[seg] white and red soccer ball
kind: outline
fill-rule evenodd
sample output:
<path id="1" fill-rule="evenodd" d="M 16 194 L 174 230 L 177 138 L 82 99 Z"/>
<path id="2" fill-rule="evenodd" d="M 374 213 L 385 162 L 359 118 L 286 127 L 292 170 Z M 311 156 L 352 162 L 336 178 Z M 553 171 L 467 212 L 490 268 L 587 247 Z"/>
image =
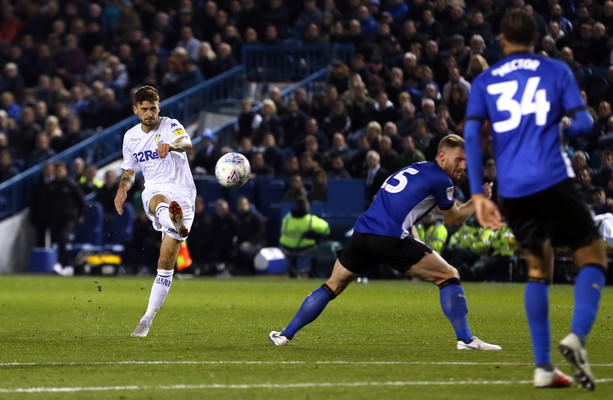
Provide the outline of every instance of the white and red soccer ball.
<path id="1" fill-rule="evenodd" d="M 245 184 L 249 180 L 250 172 L 250 164 L 248 160 L 243 154 L 232 152 L 224 155 L 217 161 L 215 169 L 215 175 L 219 183 L 223 186 L 229 188 L 237 188 Z"/>

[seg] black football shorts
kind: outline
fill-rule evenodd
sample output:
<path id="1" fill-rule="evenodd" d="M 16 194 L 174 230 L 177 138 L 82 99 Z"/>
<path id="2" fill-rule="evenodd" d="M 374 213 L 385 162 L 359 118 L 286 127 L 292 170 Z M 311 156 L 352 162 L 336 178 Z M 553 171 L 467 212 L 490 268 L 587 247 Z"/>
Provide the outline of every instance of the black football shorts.
<path id="1" fill-rule="evenodd" d="M 339 260 L 343 266 L 353 273 L 360 275 L 370 266 L 377 263 L 383 263 L 389 265 L 400 272 L 405 273 L 415 264 L 421 260 L 427 254 L 432 253 L 432 249 L 422 242 L 410 236 L 404 239 L 392 237 L 361 233 L 355 231 L 349 241 L 339 253 Z"/>
<path id="2" fill-rule="evenodd" d="M 502 211 L 512 231 L 521 245 L 528 248 L 541 246 L 547 239 L 551 240 L 553 246 L 569 246 L 573 251 L 589 244 L 600 236 L 591 215 L 588 205 L 587 194 L 575 179 L 569 178 L 540 192 L 520 198 L 502 198 Z"/>

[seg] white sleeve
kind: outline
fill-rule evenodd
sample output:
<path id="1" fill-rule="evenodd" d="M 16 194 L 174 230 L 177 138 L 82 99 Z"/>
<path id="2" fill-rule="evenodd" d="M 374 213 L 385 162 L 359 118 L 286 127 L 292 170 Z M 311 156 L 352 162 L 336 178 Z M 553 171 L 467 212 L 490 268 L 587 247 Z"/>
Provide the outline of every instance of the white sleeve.
<path id="1" fill-rule="evenodd" d="M 164 129 L 163 134 L 164 142 L 170 144 L 175 142 L 179 138 L 185 136 L 189 138 L 189 135 L 181 123 L 174 119 L 171 119 L 170 122 L 169 129 Z"/>
<path id="2" fill-rule="evenodd" d="M 124 170 L 132 170 L 130 171 L 136 170 L 138 165 L 135 156 L 132 151 L 127 145 L 128 141 L 127 139 L 128 135 L 124 135 L 122 148 L 123 160 L 121 167 Z"/>

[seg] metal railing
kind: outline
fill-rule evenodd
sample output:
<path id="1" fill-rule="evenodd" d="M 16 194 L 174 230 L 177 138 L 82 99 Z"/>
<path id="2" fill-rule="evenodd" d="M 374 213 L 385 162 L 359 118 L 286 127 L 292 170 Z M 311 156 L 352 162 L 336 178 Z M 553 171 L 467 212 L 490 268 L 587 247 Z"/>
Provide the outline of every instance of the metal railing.
<path id="1" fill-rule="evenodd" d="M 166 100 L 161 103 L 162 115 L 177 119 L 187 126 L 195 121 L 207 107 L 217 101 L 229 98 L 242 98 L 246 92 L 245 68 L 241 65 L 189 89 Z M 98 166 L 103 166 L 121 157 L 123 136 L 125 132 L 138 122 L 136 116 L 132 116 L 110 127 L 74 146 L 67 150 L 52 157 L 47 161 L 71 163 L 77 157 L 83 158 L 86 163 Z M 13 215 L 28 205 L 31 199 L 32 191 L 41 174 L 42 165 L 37 165 L 0 184 L 0 220 Z"/>
<path id="2" fill-rule="evenodd" d="M 284 44 L 274 46 L 248 45 L 244 46 L 242 52 L 242 58 L 248 78 L 262 81 L 281 80 L 292 80 L 301 79 L 315 73 L 331 64 L 333 60 L 338 59 L 349 65 L 354 53 L 354 46 L 349 44 L 315 45 Z"/>

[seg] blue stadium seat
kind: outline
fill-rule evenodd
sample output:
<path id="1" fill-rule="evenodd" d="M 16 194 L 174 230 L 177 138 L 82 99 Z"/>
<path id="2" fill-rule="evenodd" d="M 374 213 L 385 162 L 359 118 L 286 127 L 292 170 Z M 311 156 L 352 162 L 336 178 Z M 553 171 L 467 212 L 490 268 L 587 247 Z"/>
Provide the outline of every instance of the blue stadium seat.
<path id="1" fill-rule="evenodd" d="M 330 181 L 328 185 L 328 199 L 326 212 L 330 214 L 341 215 L 358 216 L 365 211 L 365 184 L 363 179 L 340 179 L 338 180 Z"/>
<path id="2" fill-rule="evenodd" d="M 104 212 L 102 205 L 98 202 L 85 202 L 83 214 L 84 219 L 83 223 L 77 225 L 74 231 L 73 245 L 86 244 L 97 246 L 101 246 L 103 242 Z"/>
<path id="3" fill-rule="evenodd" d="M 275 204 L 279 205 L 285 192 L 286 183 L 284 179 L 268 178 L 257 178 L 255 181 L 255 204 L 257 205 L 258 209 L 263 216 L 268 216 L 271 208 Z"/>
<path id="4" fill-rule="evenodd" d="M 220 198 L 226 198 L 224 187 L 220 185 L 214 177 L 195 177 L 194 180 L 197 190 L 198 195 L 202 197 L 205 201 L 207 205 L 207 208 L 213 207 L 216 200 Z"/>
<path id="5" fill-rule="evenodd" d="M 135 219 L 135 213 L 131 204 L 125 203 L 123 208 L 125 212 L 121 215 L 117 214 L 111 215 L 106 215 L 103 234 L 104 245 L 115 244 L 123 245 L 132 239 L 134 221 Z"/>

